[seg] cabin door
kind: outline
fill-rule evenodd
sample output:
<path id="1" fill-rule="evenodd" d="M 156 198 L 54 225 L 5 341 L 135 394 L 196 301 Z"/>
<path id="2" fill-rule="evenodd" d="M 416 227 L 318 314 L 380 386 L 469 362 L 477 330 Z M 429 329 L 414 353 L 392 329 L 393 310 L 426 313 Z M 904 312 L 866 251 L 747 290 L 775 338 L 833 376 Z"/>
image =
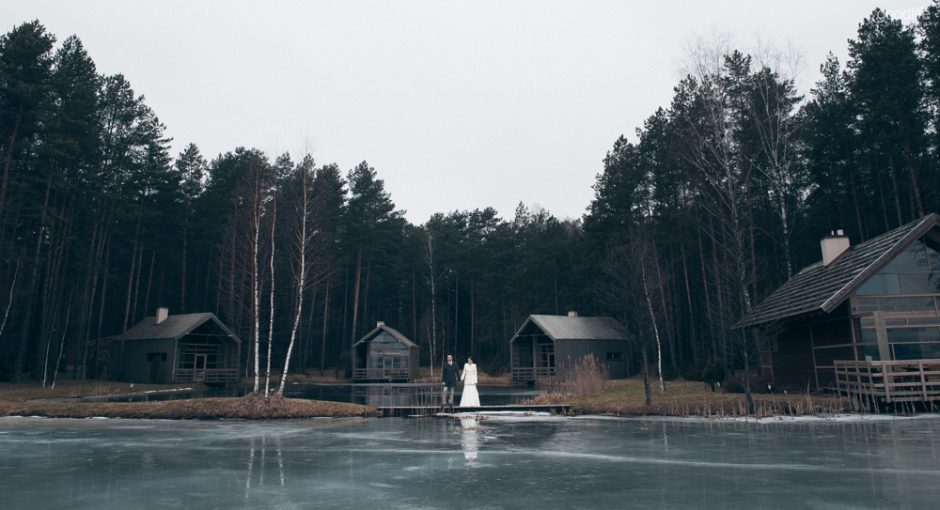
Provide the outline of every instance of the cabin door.
<path id="1" fill-rule="evenodd" d="M 548 368 L 555 367 L 555 360 L 554 343 L 539 344 L 539 361 L 538 368 Z"/>
<path id="2" fill-rule="evenodd" d="M 205 380 L 206 371 L 208 355 L 204 353 L 196 353 L 194 360 L 194 376 L 193 378 L 194 382 L 200 382 Z"/>

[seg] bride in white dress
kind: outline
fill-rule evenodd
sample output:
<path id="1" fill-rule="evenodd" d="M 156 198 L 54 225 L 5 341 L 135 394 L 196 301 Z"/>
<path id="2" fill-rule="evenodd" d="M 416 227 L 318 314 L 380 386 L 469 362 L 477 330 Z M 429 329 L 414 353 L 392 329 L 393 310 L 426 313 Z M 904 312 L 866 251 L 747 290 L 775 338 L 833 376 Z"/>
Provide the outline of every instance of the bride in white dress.
<path id="1" fill-rule="evenodd" d="M 476 387 L 477 383 L 477 367 L 473 362 L 472 357 L 468 357 L 468 361 L 464 366 L 461 376 L 461 380 L 464 384 L 459 407 L 480 407 L 479 395 Z"/>

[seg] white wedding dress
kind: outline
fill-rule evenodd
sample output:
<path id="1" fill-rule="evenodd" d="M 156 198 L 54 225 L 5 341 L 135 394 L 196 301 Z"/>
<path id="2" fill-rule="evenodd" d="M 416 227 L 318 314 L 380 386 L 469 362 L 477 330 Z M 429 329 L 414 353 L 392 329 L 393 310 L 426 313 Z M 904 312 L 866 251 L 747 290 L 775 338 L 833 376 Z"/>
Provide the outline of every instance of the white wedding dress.
<path id="1" fill-rule="evenodd" d="M 461 380 L 464 384 L 459 407 L 480 407 L 479 395 L 476 387 L 477 383 L 477 369 L 475 364 L 466 363 L 461 375 Z"/>

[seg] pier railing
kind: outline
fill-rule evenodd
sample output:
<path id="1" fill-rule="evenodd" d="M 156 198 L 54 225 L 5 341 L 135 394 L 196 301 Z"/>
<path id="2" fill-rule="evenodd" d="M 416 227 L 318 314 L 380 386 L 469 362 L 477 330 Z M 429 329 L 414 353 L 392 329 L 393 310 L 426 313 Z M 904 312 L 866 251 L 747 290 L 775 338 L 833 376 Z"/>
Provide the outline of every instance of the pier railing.
<path id="1" fill-rule="evenodd" d="M 239 380 L 239 373 L 238 369 L 232 368 L 227 368 L 223 369 L 175 369 L 173 372 L 173 382 L 201 382 L 209 384 L 220 384 L 234 383 Z"/>
<path id="2" fill-rule="evenodd" d="M 353 380 L 360 381 L 406 381 L 410 379 L 410 370 L 407 368 L 356 368 L 353 372 Z"/>
<path id="3" fill-rule="evenodd" d="M 512 378 L 512 382 L 529 382 L 546 379 L 550 379 L 556 376 L 556 367 L 513 367 L 511 376 Z"/>
<path id="4" fill-rule="evenodd" d="M 921 359 L 915 360 L 881 361 L 834 361 L 836 386 L 840 395 L 851 397 L 863 402 L 880 402 L 884 403 L 903 402 L 923 402 L 940 400 L 940 359 Z"/>
<path id="5" fill-rule="evenodd" d="M 438 409 L 442 400 L 442 386 L 438 383 L 409 383 L 407 384 L 371 384 L 356 388 L 359 395 L 364 395 L 365 403 L 384 410 L 394 409 L 419 410 Z"/>

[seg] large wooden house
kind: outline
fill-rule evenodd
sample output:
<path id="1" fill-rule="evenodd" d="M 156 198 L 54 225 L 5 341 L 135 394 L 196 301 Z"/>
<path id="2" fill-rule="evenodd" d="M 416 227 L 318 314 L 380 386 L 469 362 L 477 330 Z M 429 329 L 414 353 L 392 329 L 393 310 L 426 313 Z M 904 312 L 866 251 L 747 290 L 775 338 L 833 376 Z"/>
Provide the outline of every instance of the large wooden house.
<path id="1" fill-rule="evenodd" d="M 147 317 L 121 335 L 110 338 L 110 375 L 112 379 L 142 383 L 167 383 L 200 382 L 211 384 L 237 383 L 238 375 L 240 340 L 213 313 L 200 313 L 169 315 L 167 308 L 159 308 L 155 316 Z"/>
<path id="2" fill-rule="evenodd" d="M 804 390 L 830 387 L 847 394 L 863 391 L 887 401 L 898 400 L 932 400 L 940 390 L 940 371 L 940 346 L 940 216 L 931 214 L 855 246 L 840 232 L 822 239 L 822 260 L 803 269 L 770 295 L 739 322 L 737 326 L 762 329 L 761 362 L 763 375 L 776 386 Z"/>
<path id="3" fill-rule="evenodd" d="M 390 381 L 410 382 L 418 377 L 419 364 L 418 357 L 418 346 L 403 334 L 380 321 L 375 328 L 354 344 L 355 362 L 353 373 L 353 380 L 358 382 L 367 381 Z"/>
<path id="4" fill-rule="evenodd" d="M 627 376 L 626 360 L 629 349 L 629 339 L 626 331 L 620 323 L 609 317 L 580 317 L 573 311 L 566 316 L 546 315 L 530 315 L 510 340 L 512 382 L 527 383 L 555 377 L 560 367 L 591 354 L 599 364 L 603 364 L 610 378 L 622 378 Z"/>

